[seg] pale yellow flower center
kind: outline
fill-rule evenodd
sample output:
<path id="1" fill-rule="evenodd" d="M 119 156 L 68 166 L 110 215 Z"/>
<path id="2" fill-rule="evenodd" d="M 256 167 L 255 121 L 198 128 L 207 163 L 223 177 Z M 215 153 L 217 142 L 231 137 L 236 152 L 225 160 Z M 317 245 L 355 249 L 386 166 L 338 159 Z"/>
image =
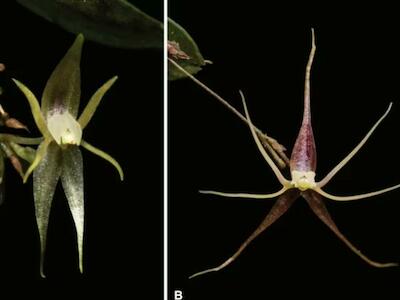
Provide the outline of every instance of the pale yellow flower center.
<path id="1" fill-rule="evenodd" d="M 47 119 L 47 126 L 49 131 L 56 142 L 60 145 L 71 144 L 76 145 L 80 145 L 82 137 L 82 130 L 80 125 L 72 115 L 67 111 L 62 112 L 55 112 L 49 115 Z"/>
<path id="2" fill-rule="evenodd" d="M 315 172 L 311 171 L 297 171 L 295 170 L 291 172 L 292 179 L 291 183 L 294 187 L 299 189 L 302 191 L 304 191 L 308 189 L 312 189 L 316 186 L 315 179 Z"/>

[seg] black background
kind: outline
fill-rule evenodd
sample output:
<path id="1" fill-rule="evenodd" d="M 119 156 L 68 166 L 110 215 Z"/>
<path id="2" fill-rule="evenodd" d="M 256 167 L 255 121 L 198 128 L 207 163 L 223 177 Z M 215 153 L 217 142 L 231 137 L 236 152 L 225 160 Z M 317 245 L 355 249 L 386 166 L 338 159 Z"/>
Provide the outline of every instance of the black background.
<path id="1" fill-rule="evenodd" d="M 82 75 L 82 91 L 81 110 L 98 87 L 114 75 L 119 75 L 119 79 L 105 96 L 94 117 L 84 132 L 84 139 L 107 152 L 119 161 L 125 172 L 125 181 L 121 182 L 115 169 L 108 163 L 83 149 L 85 188 L 85 207 L 86 211 L 84 251 L 84 275 L 79 274 L 74 228 L 64 195 L 60 185 L 56 193 L 50 220 L 47 252 L 45 262 L 46 280 L 39 277 L 39 244 L 34 215 L 31 179 L 25 186 L 14 170 L 7 164 L 5 189 L 5 202 L 0 208 L 0 279 L 2 288 L 18 285 L 14 293 L 27 292 L 32 293 L 33 288 L 39 290 L 43 296 L 55 287 L 61 287 L 52 297 L 66 296 L 71 292 L 76 299 L 83 295 L 112 295 L 113 299 L 146 297 L 156 299 L 162 296 L 162 133 L 162 52 L 158 50 L 120 50 L 85 41 L 81 65 Z M 73 42 L 75 36 L 35 15 L 12 1 L 0 1 L 0 61 L 6 65 L 7 70 L 0 74 L 1 84 L 5 90 L 0 99 L 1 103 L 8 112 L 28 125 L 34 137 L 39 134 L 31 116 L 28 103 L 22 94 L 13 84 L 9 78 L 14 77 L 26 84 L 39 98 L 51 72 Z M 139 1 L 138 5 L 151 15 L 162 18 L 162 1 Z M 13 132 L 3 128 L 3 132 Z"/>
<path id="2" fill-rule="evenodd" d="M 392 111 L 360 152 L 336 176 L 325 189 L 332 194 L 347 195 L 367 192 L 400 183 L 398 132 L 400 116 L 400 21 L 391 7 L 361 4 L 352 6 L 334 1 L 317 4 L 303 1 L 299 4 L 255 1 L 237 2 L 203 0 L 194 2 L 174 0 L 169 3 L 170 16 L 187 29 L 198 44 L 205 58 L 214 61 L 196 76 L 242 111 L 238 89 L 244 90 L 253 122 L 287 147 L 289 155 L 302 119 L 304 71 L 311 44 L 310 28 L 315 27 L 317 51 L 312 72 L 312 115 L 318 155 L 317 180 L 326 174 L 357 144 L 386 109 L 390 101 L 395 102 Z M 259 224 L 273 204 L 268 200 L 233 199 L 197 194 L 199 189 L 239 192 L 269 193 L 279 190 L 279 184 L 256 148 L 248 128 L 224 107 L 189 80 L 170 83 L 169 107 L 170 161 L 169 175 L 170 183 L 169 207 L 170 227 L 170 281 L 171 297 L 175 289 L 182 290 L 186 299 L 278 299 L 303 297 L 323 299 L 335 293 L 343 297 L 353 294 L 362 297 L 378 290 L 381 299 L 388 299 L 398 283 L 400 273 L 398 268 L 376 269 L 368 265 L 354 254 L 321 223 L 301 199 L 276 223 L 254 241 L 235 262 L 223 270 L 188 280 L 188 275 L 220 264 L 231 255 Z M 332 216 L 343 233 L 370 258 L 383 262 L 400 261 L 399 216 L 400 211 L 399 190 L 369 199 L 344 203 L 325 201 Z"/>

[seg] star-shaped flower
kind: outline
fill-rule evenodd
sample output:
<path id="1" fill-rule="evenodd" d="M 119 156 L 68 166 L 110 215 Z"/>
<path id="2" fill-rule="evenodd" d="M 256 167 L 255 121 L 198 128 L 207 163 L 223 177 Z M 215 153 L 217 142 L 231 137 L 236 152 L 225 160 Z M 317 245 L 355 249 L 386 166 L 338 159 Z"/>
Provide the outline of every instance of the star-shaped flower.
<path id="1" fill-rule="evenodd" d="M 123 180 L 123 172 L 117 161 L 107 154 L 91 145 L 82 139 L 82 131 L 90 121 L 103 96 L 116 80 L 116 75 L 104 84 L 94 93 L 81 115 L 77 118 L 80 100 L 80 63 L 82 46 L 84 41 L 83 35 L 79 34 L 71 47 L 52 73 L 47 83 L 42 96 L 41 106 L 33 93 L 23 84 L 17 80 L 13 79 L 16 84 L 25 95 L 29 103 L 36 124 L 44 138 L 36 152 L 36 156 L 26 172 L 24 178 L 25 183 L 33 171 L 33 184 L 36 219 L 40 235 L 41 247 L 40 274 L 44 278 L 43 265 L 49 217 L 52 202 L 56 186 L 60 178 L 71 211 L 76 229 L 79 257 L 79 266 L 81 273 L 83 269 L 83 261 L 82 257 L 83 249 L 84 219 L 83 172 L 82 156 L 79 147 L 81 146 L 111 163 L 118 170 L 121 180 Z"/>

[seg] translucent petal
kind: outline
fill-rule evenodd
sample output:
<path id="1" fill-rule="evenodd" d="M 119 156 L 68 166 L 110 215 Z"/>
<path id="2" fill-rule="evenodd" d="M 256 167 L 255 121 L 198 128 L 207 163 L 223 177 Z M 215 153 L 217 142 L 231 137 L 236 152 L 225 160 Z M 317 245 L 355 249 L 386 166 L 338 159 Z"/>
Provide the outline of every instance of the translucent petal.
<path id="1" fill-rule="evenodd" d="M 43 93 L 41 105 L 43 114 L 46 119 L 49 112 L 56 110 L 68 110 L 75 119 L 78 113 L 80 98 L 80 68 L 81 52 L 84 39 L 83 35 L 79 34 L 71 47 L 56 67 L 50 77 L 47 83 Z"/>
<path id="2" fill-rule="evenodd" d="M 84 201 L 83 170 L 82 155 L 79 146 L 71 145 L 62 151 L 62 167 L 61 180 L 68 202 L 70 210 L 72 214 L 76 230 L 79 256 L 79 268 L 82 274 L 83 270 L 83 245 L 84 223 Z"/>
<path id="3" fill-rule="evenodd" d="M 29 176 L 35 169 L 39 164 L 44 157 L 45 157 L 48 147 L 51 142 L 51 139 L 45 139 L 39 146 L 37 150 L 36 151 L 36 155 L 33 161 L 26 172 L 23 179 L 23 181 L 25 184 Z"/>
<path id="4" fill-rule="evenodd" d="M 45 137 L 49 135 L 47 128 L 47 126 L 44 118 L 41 112 L 40 106 L 38 101 L 34 94 L 23 84 L 17 80 L 16 79 L 12 79 L 21 91 L 23 92 L 27 99 L 30 105 L 31 111 L 35 122 L 38 128 L 42 134 Z"/>
<path id="5" fill-rule="evenodd" d="M 88 150 L 96 155 L 97 155 L 111 163 L 117 170 L 119 173 L 121 181 L 125 178 L 124 177 L 123 171 L 121 167 L 117 161 L 112 157 L 108 154 L 101 150 L 95 147 L 83 140 L 81 142 L 81 146 Z"/>
<path id="6" fill-rule="evenodd" d="M 99 88 L 91 98 L 88 103 L 78 120 L 79 124 L 81 125 L 82 129 L 84 129 L 90 121 L 104 95 L 111 87 L 118 78 L 119 77 L 115 76 L 109 80 Z"/>
<path id="7" fill-rule="evenodd" d="M 23 137 L 10 134 L 0 134 L 0 140 L 3 141 L 13 142 L 15 143 L 29 145 L 37 145 L 41 143 L 43 141 L 43 137 L 37 138 L 35 138 Z"/>
<path id="8" fill-rule="evenodd" d="M 42 277 L 45 277 L 43 267 L 44 257 L 46 246 L 48 223 L 54 192 L 61 173 L 61 148 L 53 142 L 48 147 L 44 156 L 33 173 L 33 188 L 36 219 L 41 243 L 40 266 L 40 273 Z"/>

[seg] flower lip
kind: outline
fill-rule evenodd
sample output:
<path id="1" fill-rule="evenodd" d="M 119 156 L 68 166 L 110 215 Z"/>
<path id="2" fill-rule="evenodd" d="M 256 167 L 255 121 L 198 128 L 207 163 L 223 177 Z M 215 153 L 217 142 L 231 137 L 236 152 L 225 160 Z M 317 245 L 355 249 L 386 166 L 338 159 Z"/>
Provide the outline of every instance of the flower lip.
<path id="1" fill-rule="evenodd" d="M 297 188 L 302 191 L 304 191 L 308 189 L 312 189 L 316 186 L 315 179 L 315 172 L 311 171 L 297 171 L 295 170 L 291 172 L 292 178 L 291 184 L 296 188 Z"/>
<path id="2" fill-rule="evenodd" d="M 49 131 L 54 139 L 58 145 L 65 145 L 67 144 L 80 145 L 82 137 L 82 131 L 81 127 L 74 117 L 67 110 L 55 111 L 54 110 L 47 115 L 47 126 Z"/>

